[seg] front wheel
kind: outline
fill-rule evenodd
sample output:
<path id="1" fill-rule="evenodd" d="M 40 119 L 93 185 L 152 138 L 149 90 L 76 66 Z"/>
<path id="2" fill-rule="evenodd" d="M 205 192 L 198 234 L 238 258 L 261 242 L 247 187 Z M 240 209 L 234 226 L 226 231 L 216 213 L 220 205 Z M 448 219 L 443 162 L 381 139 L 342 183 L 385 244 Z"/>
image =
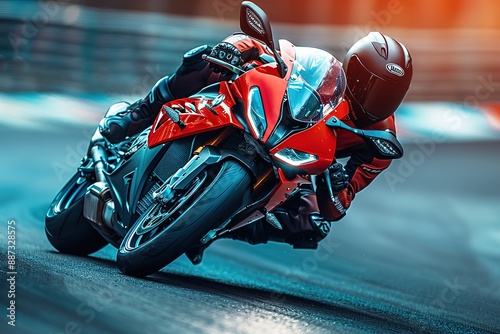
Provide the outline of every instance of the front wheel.
<path id="1" fill-rule="evenodd" d="M 57 195 L 50 205 L 45 220 L 45 230 L 47 238 L 53 247 L 62 253 L 78 255 L 87 255 L 95 252 L 101 249 L 108 243 L 90 224 L 83 215 L 84 196 L 90 183 L 83 178 L 79 177 L 79 173 L 76 173 L 66 184 Z"/>
<path id="2" fill-rule="evenodd" d="M 145 212 L 139 218 L 126 235 L 120 247 L 117 257 L 117 261 L 119 268 L 124 274 L 141 277 L 154 273 L 175 260 L 190 248 L 212 229 L 223 223 L 233 215 L 244 203 L 250 190 L 251 179 L 247 169 L 235 161 L 227 160 L 219 166 L 211 166 L 199 174 L 187 189 L 176 195 L 175 200 L 165 204 L 155 203 Z"/>

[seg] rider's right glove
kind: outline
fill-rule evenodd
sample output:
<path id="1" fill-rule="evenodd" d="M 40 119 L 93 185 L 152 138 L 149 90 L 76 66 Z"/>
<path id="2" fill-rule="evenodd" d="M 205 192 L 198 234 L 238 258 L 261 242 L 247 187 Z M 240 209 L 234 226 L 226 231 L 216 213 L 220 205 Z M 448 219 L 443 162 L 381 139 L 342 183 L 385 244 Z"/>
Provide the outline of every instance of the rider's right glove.
<path id="1" fill-rule="evenodd" d="M 328 168 L 328 173 L 330 177 L 330 181 L 331 185 L 332 193 L 335 196 L 339 194 L 343 190 L 349 186 L 349 176 L 346 172 L 343 165 L 337 161 Z M 324 173 L 317 177 L 317 186 L 327 189 L 327 184 L 325 180 L 325 173 Z"/>
<path id="2" fill-rule="evenodd" d="M 241 52 L 233 45 L 229 43 L 225 42 L 221 42 L 214 46 L 211 51 L 210 56 L 226 62 L 236 67 L 240 67 L 243 62 L 241 56 Z M 225 68 L 216 64 L 210 63 L 209 67 L 212 68 L 215 73 L 220 73 L 224 75 L 232 73 L 232 72 Z"/>

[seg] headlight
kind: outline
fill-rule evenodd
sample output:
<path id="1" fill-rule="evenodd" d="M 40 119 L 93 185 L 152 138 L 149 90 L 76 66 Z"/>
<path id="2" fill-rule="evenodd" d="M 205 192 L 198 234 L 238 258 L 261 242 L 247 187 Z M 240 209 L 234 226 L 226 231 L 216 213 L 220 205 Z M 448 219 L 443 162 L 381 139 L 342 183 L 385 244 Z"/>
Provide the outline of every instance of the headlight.
<path id="1" fill-rule="evenodd" d="M 258 87 L 255 86 L 250 89 L 249 93 L 248 102 L 247 115 L 250 121 L 252 127 L 258 138 L 258 139 L 262 139 L 267 126 L 263 104 L 261 95 Z"/>
<path id="2" fill-rule="evenodd" d="M 315 155 L 289 148 L 285 148 L 275 153 L 275 157 L 284 162 L 293 166 L 297 166 L 313 162 L 319 158 Z"/>

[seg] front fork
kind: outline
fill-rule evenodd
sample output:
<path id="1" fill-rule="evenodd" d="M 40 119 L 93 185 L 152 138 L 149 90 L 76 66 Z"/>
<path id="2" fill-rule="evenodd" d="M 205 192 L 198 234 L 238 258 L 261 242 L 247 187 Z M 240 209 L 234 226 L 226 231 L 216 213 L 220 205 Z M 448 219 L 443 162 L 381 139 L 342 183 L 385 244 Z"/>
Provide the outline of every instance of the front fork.
<path id="1" fill-rule="evenodd" d="M 241 163 L 256 177 L 257 175 L 257 169 L 254 161 L 247 156 L 237 151 L 221 149 L 214 146 L 205 146 L 186 163 L 186 165 L 181 168 L 161 187 L 153 193 L 153 198 L 158 201 L 166 203 L 173 198 L 176 190 L 185 190 L 199 174 L 202 171 L 209 165 L 214 165 L 226 159 L 231 158 L 237 160 Z"/>

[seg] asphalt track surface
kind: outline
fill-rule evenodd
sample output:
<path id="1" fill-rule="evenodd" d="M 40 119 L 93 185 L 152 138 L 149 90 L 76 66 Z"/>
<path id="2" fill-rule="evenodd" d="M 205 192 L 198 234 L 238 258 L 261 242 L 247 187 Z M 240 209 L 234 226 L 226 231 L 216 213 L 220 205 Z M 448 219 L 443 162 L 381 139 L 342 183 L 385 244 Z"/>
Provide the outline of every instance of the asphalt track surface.
<path id="1" fill-rule="evenodd" d="M 46 131 L 1 126 L 0 201 L 1 234 L 0 294 L 1 308 L 0 333 L 479 333 L 500 332 L 500 178 L 498 174 L 500 162 L 499 142 L 405 144 L 407 159 L 395 163 L 370 187 L 359 194 L 345 219 L 334 225 L 331 233 L 318 250 L 293 250 L 290 246 L 271 243 L 254 247 L 231 239 L 216 242 L 207 250 L 203 263 L 195 267 L 183 256 L 160 272 L 145 279 L 130 278 L 120 273 L 115 264 L 115 250 L 109 246 L 89 257 L 68 256 L 54 251 L 43 232 L 45 209 L 77 164 L 77 153 L 85 147 L 90 127 L 52 124 Z M 16 231 L 15 327 L 8 325 L 8 292 L 10 287 L 7 263 L 7 223 L 14 219 Z"/>

